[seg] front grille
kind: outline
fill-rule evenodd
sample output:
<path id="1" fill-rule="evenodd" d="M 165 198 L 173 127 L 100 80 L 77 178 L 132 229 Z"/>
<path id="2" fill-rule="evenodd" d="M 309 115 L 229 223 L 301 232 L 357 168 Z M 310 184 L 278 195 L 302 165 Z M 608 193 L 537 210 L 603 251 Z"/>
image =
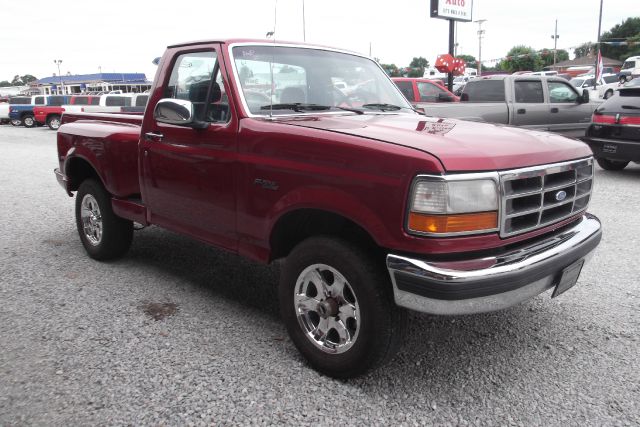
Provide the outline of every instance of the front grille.
<path id="1" fill-rule="evenodd" d="M 507 237 L 537 229 L 555 223 L 585 210 L 589 202 L 593 185 L 593 158 L 582 160 L 550 165 L 500 172 L 500 181 L 502 196 L 501 237 Z"/>

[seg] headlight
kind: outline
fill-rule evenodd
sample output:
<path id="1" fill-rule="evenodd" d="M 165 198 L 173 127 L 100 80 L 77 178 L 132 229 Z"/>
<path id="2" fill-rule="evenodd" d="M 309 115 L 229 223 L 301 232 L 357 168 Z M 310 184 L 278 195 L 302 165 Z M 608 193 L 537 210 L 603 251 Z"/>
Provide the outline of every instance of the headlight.
<path id="1" fill-rule="evenodd" d="M 488 178 L 464 179 L 467 177 L 418 177 L 414 183 L 410 198 L 407 228 L 410 233 L 446 236 L 451 235 L 477 233 L 496 231 L 498 227 L 498 198 L 497 179 Z"/>

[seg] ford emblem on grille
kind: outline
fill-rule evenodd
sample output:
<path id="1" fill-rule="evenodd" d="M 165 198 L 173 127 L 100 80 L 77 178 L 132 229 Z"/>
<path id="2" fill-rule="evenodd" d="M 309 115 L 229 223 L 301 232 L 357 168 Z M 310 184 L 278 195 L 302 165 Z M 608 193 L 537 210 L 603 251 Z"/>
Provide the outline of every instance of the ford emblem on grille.
<path id="1" fill-rule="evenodd" d="M 567 196 L 567 192 L 563 190 L 559 191 L 555 194 L 555 199 L 560 202 L 561 201 L 565 200 Z"/>

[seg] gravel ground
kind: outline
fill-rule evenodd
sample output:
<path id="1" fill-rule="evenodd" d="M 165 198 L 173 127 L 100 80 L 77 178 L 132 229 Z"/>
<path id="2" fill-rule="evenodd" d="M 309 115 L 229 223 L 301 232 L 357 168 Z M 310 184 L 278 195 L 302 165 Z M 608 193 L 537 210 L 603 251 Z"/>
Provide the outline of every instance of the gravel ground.
<path id="1" fill-rule="evenodd" d="M 640 165 L 633 165 L 621 172 L 597 171 L 595 194 L 591 209 L 604 223 L 604 240 L 573 290 L 552 301 L 548 293 L 520 306 L 497 313 L 450 318 L 411 314 L 409 336 L 392 364 L 356 380 L 338 381 L 326 378 L 307 367 L 288 338 L 276 311 L 277 266 L 264 267 L 154 227 L 137 232 L 129 256 L 116 262 L 100 263 L 87 258 L 76 234 L 73 216 L 73 200 L 65 195 L 51 172 L 56 165 L 55 134 L 46 128 L 29 129 L 0 126 L 0 185 L 3 200 L 0 219 L 0 425 L 149 425 L 226 424 L 447 425 L 640 425 L 640 305 L 638 249 L 640 242 Z"/>

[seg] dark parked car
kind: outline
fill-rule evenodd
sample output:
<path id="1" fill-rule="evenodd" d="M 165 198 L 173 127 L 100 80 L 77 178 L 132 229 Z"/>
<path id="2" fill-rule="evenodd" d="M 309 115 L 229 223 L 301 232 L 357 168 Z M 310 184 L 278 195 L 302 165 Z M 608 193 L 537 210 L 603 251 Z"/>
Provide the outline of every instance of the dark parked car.
<path id="1" fill-rule="evenodd" d="M 607 170 L 620 170 L 626 167 L 631 161 L 640 163 L 640 85 L 621 87 L 617 96 L 611 97 L 596 109 L 592 117 L 592 122 L 586 132 L 585 140 L 591 148 L 600 166 Z"/>

